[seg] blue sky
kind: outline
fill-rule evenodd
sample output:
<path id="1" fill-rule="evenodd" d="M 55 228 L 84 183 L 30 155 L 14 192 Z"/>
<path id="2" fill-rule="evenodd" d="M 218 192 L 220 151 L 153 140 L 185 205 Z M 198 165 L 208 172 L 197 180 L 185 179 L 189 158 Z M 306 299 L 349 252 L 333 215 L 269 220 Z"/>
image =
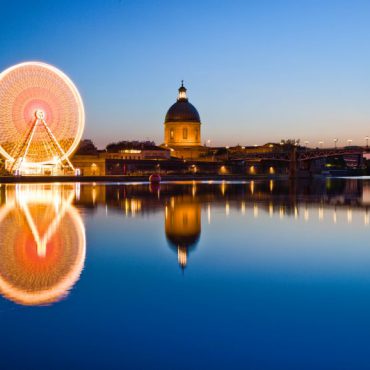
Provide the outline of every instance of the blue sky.
<path id="1" fill-rule="evenodd" d="M 288 138 L 299 138 L 315 146 L 322 140 L 328 147 L 336 136 L 343 145 L 349 139 L 358 144 L 364 144 L 364 137 L 370 133 L 370 2 L 353 0 L 257 0 L 253 1 L 207 0 L 93 0 L 87 1 L 59 0 L 0 0 L 0 69 L 27 60 L 39 60 L 55 65 L 71 77 L 78 87 L 84 100 L 87 116 L 85 138 L 92 138 L 101 148 L 111 141 L 122 139 L 152 139 L 159 143 L 163 141 L 163 121 L 167 109 L 175 101 L 181 78 L 185 80 L 190 101 L 198 108 L 202 121 L 202 140 L 210 139 L 214 145 L 253 145 Z"/>

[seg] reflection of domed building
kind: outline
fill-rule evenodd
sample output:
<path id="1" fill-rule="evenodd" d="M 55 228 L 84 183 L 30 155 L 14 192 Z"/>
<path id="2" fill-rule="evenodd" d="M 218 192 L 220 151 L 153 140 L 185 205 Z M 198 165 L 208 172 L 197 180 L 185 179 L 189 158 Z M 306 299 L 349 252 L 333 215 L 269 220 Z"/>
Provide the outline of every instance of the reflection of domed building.
<path id="1" fill-rule="evenodd" d="M 74 197 L 74 192 L 61 187 L 51 186 L 26 186 L 18 188 L 10 187 L 6 194 L 7 202 L 0 210 L 0 228 L 1 232 L 0 247 L 0 294 L 17 303 L 25 305 L 43 305 L 53 303 L 63 298 L 78 280 L 84 264 L 86 246 L 84 225 L 78 212 L 71 204 Z"/>
<path id="2" fill-rule="evenodd" d="M 173 156 L 187 158 L 197 158 L 204 149 L 201 145 L 201 122 L 199 114 L 197 110 L 188 100 L 186 92 L 187 90 L 182 83 L 179 92 L 177 100 L 169 109 L 166 115 L 164 125 L 164 146 L 172 149 L 171 153 Z"/>
<path id="3" fill-rule="evenodd" d="M 172 247 L 176 248 L 178 255 L 178 261 L 180 266 L 184 269 L 187 264 L 187 260 L 188 252 L 195 247 L 200 237 L 201 231 L 201 205 L 189 196 L 172 197 L 170 205 L 166 206 L 165 213 L 165 231 L 168 242 Z"/>

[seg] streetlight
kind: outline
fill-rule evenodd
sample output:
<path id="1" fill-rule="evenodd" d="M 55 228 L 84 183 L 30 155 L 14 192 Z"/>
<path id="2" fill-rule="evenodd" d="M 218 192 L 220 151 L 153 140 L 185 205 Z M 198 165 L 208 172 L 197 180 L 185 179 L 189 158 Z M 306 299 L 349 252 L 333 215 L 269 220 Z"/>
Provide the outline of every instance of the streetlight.
<path id="1" fill-rule="evenodd" d="M 210 147 L 211 141 L 209 138 L 207 141 L 207 146 Z"/>
<path id="2" fill-rule="evenodd" d="M 351 139 L 349 139 L 347 140 L 348 146 L 351 146 L 352 141 L 354 140 Z"/>
<path id="3" fill-rule="evenodd" d="M 335 138 L 334 140 L 335 148 L 337 148 L 337 146 L 338 138 Z"/>
<path id="4" fill-rule="evenodd" d="M 369 136 L 367 136 L 365 137 L 366 143 L 366 148 L 368 148 L 368 146 Z"/>
<path id="5" fill-rule="evenodd" d="M 309 142 L 310 141 L 306 141 L 304 142 L 306 147 L 308 146 Z"/>
<path id="6" fill-rule="evenodd" d="M 322 147 L 324 142 L 323 141 L 319 141 L 319 145 L 321 149 Z"/>

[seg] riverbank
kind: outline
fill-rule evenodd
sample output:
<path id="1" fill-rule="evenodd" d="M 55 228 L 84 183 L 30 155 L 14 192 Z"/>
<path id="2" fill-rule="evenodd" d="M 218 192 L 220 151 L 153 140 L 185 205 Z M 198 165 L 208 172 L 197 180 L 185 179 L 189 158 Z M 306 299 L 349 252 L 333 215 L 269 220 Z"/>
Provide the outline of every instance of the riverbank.
<path id="1" fill-rule="evenodd" d="M 141 176 L 133 176 L 127 175 L 123 176 L 117 175 L 115 176 L 111 175 L 109 176 L 0 176 L 0 183 L 4 184 L 9 183 L 56 183 L 79 182 L 109 182 L 114 183 L 118 182 L 122 183 L 139 182 L 149 182 L 149 175 Z M 288 179 L 286 175 L 218 175 L 210 174 L 211 175 L 204 174 L 186 174 L 182 175 L 161 175 L 162 181 L 190 181 L 194 180 L 199 181 L 238 181 L 258 179 Z"/>

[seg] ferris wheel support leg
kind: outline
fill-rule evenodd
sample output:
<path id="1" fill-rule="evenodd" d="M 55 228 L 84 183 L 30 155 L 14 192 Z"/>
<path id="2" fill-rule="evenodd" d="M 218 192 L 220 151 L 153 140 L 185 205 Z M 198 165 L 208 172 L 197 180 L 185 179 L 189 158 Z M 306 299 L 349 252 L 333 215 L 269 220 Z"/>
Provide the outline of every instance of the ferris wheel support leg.
<path id="1" fill-rule="evenodd" d="M 51 238 L 55 233 L 61 221 L 66 213 L 70 208 L 73 200 L 74 198 L 74 193 L 71 193 L 67 200 L 63 202 L 61 207 L 53 221 L 49 226 L 41 240 L 42 241 L 42 245 L 46 246 L 49 241 Z"/>
<path id="2" fill-rule="evenodd" d="M 34 238 L 37 248 L 37 252 L 38 256 L 44 257 L 46 254 L 46 243 L 44 243 L 41 239 L 35 223 L 33 218 L 31 215 L 28 205 L 25 201 L 21 201 L 20 203 L 21 209 L 22 209 L 26 219 L 28 225 Z"/>
<path id="3" fill-rule="evenodd" d="M 30 146 L 32 140 L 38 123 L 38 119 L 36 119 L 31 128 L 22 145 L 20 149 L 19 153 L 14 159 L 14 161 L 10 169 L 11 173 L 13 169 L 16 164 L 18 159 L 20 158 L 20 160 L 18 164 L 17 165 L 16 170 L 22 169 L 21 168 L 21 166 L 25 157 L 27 156 Z M 21 156 L 24 146 L 26 146 L 23 156 Z"/>
<path id="4" fill-rule="evenodd" d="M 40 121 L 42 122 L 48 133 L 50 137 L 54 142 L 61 153 L 63 157 L 64 155 L 65 157 L 65 159 L 72 170 L 74 171 L 75 169 L 73 165 L 67 156 L 65 152 L 50 129 L 45 121 L 45 120 Z"/>

